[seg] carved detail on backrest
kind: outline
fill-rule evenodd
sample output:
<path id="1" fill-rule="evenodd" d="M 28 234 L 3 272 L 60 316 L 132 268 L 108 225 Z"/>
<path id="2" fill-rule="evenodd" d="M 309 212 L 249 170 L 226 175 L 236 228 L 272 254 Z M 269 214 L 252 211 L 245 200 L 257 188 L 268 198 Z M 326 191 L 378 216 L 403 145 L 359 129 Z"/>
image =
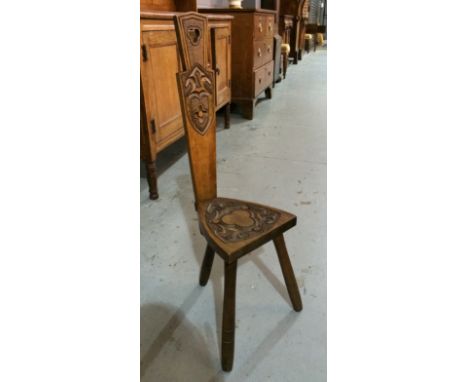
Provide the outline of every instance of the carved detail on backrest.
<path id="1" fill-rule="evenodd" d="M 191 12 L 186 14 L 175 16 L 176 31 L 179 39 L 183 70 L 187 70 L 191 68 L 196 64 L 206 67 L 208 60 L 209 29 L 206 17 L 194 12 Z"/>
<path id="2" fill-rule="evenodd" d="M 209 69 L 209 30 L 206 16 L 195 13 L 185 13 L 174 16 L 174 21 L 177 37 L 178 48 L 183 70 L 177 74 L 177 81 L 185 131 L 187 139 L 192 180 L 195 196 L 197 203 L 215 198 L 217 194 L 216 181 L 216 118 L 215 93 L 215 76 L 213 71 Z"/>
<path id="3" fill-rule="evenodd" d="M 186 71 L 180 74 L 180 86 L 182 87 L 181 91 L 185 99 L 185 110 L 187 117 L 190 121 L 192 126 L 199 134 L 203 135 L 206 133 L 214 118 L 215 112 L 214 108 L 213 87 L 213 78 L 212 73 L 206 71 L 203 67 L 197 64 L 189 71 Z"/>

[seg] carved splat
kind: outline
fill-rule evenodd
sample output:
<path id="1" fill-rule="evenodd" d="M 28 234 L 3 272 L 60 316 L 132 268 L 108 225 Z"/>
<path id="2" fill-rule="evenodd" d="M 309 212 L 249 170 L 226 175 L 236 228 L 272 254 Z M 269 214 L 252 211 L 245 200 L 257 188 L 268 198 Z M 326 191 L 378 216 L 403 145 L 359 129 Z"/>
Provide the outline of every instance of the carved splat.
<path id="1" fill-rule="evenodd" d="M 191 71 L 187 71 L 180 74 L 179 85 L 183 87 L 182 91 L 184 96 L 184 103 L 185 109 L 192 126 L 198 133 L 203 135 L 205 134 L 214 118 L 215 112 L 213 98 L 213 84 L 212 73 L 208 72 L 201 66 L 196 64 Z"/>
<path id="2" fill-rule="evenodd" d="M 206 17 L 200 15 L 194 12 L 190 12 L 179 16 L 175 16 L 176 30 L 179 39 L 183 70 L 191 69 L 196 63 L 206 67 L 208 63 L 208 55 L 209 41 L 208 37 L 209 30 Z"/>
<path id="3" fill-rule="evenodd" d="M 223 241 L 227 243 L 234 243 L 240 241 L 246 240 L 263 233 L 272 227 L 278 219 L 281 214 L 266 207 L 263 207 L 244 202 L 235 201 L 221 198 L 217 198 L 210 202 L 205 213 L 205 217 L 208 225 L 214 234 Z"/>

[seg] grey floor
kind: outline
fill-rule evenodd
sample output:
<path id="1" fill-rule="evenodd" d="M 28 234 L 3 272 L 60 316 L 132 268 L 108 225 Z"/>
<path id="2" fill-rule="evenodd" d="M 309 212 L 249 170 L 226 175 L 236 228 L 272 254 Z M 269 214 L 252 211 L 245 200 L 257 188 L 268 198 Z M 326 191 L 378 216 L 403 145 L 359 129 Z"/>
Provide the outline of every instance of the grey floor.
<path id="1" fill-rule="evenodd" d="M 275 86 L 273 99 L 259 102 L 254 121 L 245 120 L 233 113 L 231 130 L 223 130 L 222 118 L 218 118 L 217 148 L 218 156 L 218 195 L 259 202 L 289 211 L 298 216 L 298 225 L 284 235 L 301 292 L 304 308 L 299 314 L 292 310 L 273 244 L 269 243 L 240 260 L 237 275 L 236 336 L 234 368 L 230 373 L 222 372 L 220 362 L 220 336 L 223 290 L 223 262 L 216 256 L 209 282 L 205 288 L 198 286 L 199 271 L 206 243 L 199 233 L 184 138 L 159 156 L 159 201 L 150 201 L 145 177 L 141 180 L 141 381 L 308 381 L 321 382 L 326 380 L 326 65 L 326 49 L 304 56 L 298 65 L 291 65 L 286 80 Z"/>

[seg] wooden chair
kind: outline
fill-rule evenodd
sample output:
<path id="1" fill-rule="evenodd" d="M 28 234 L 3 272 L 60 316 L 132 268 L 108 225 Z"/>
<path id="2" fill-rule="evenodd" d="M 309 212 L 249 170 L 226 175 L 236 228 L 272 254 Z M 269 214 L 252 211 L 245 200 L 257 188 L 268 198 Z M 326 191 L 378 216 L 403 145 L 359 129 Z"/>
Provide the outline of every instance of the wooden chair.
<path id="1" fill-rule="evenodd" d="M 224 260 L 225 276 L 222 330 L 222 368 L 226 371 L 232 370 L 234 354 L 236 275 L 238 259 L 271 240 L 274 242 L 288 291 L 294 310 L 299 311 L 303 309 L 299 291 L 284 241 L 283 232 L 296 225 L 296 216 L 286 212 L 259 204 L 232 199 L 217 197 L 216 168 L 216 122 L 214 92 L 215 77 L 212 70 L 207 69 L 209 36 L 206 16 L 191 12 L 174 16 L 177 37 L 183 71 L 177 74 L 177 79 L 187 141 L 192 180 L 196 202 L 195 206 L 198 213 L 200 232 L 208 241 L 201 269 L 199 282 L 203 287 L 207 283 L 212 266 L 215 252 Z"/>

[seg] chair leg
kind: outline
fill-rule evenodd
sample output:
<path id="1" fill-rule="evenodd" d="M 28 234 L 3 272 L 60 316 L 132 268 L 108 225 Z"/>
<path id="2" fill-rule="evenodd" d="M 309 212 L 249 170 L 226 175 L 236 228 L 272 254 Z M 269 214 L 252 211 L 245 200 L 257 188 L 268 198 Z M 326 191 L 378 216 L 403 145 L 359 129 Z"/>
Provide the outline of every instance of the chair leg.
<path id="1" fill-rule="evenodd" d="M 283 54 L 283 79 L 287 78 L 286 77 L 286 75 L 288 64 L 288 56 L 287 54 Z"/>
<path id="2" fill-rule="evenodd" d="M 225 261 L 225 276 L 224 297 L 223 310 L 222 333 L 222 369 L 225 371 L 231 371 L 233 366 L 235 337 L 235 305 L 236 283 L 237 260 L 229 264 Z"/>
<path id="3" fill-rule="evenodd" d="M 209 278 L 214 258 L 214 250 L 208 245 L 207 245 L 202 265 L 200 273 L 199 282 L 201 286 L 205 286 L 206 285 Z"/>
<path id="4" fill-rule="evenodd" d="M 281 234 L 274 239 L 274 243 L 277 253 L 287 288 L 294 310 L 298 312 L 302 310 L 302 303 L 299 291 L 294 273 L 289 257 L 286 247 L 283 234 Z"/>

